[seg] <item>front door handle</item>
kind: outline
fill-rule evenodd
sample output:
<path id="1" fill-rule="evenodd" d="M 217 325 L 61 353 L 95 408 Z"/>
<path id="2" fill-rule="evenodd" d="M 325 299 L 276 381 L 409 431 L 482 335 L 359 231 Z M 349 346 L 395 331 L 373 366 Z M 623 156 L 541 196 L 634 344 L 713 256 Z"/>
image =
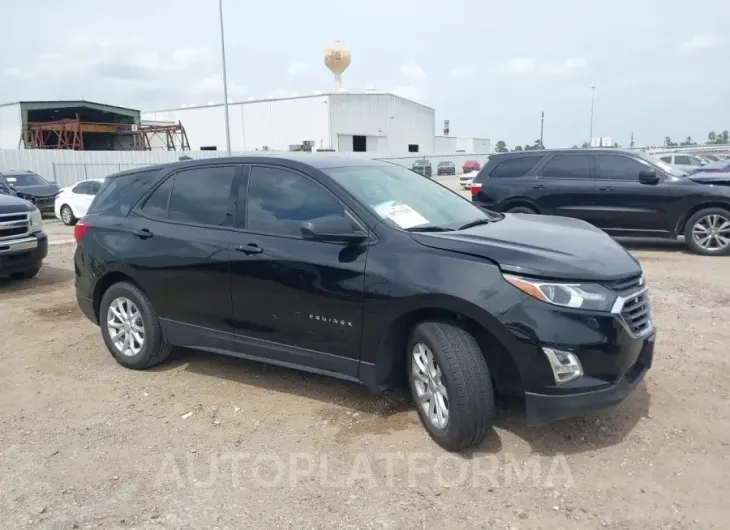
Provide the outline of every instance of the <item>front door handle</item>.
<path id="1" fill-rule="evenodd" d="M 532 189 L 537 190 L 544 189 L 548 186 L 544 185 L 540 184 L 541 185 L 536 185 L 532 186 Z"/>
<path id="2" fill-rule="evenodd" d="M 237 245 L 235 248 L 236 251 L 242 252 L 248 255 L 259 254 L 263 252 L 263 249 L 254 243 L 252 243 L 245 245 Z"/>
<path id="3" fill-rule="evenodd" d="M 598 190 L 601 191 L 613 191 L 616 189 L 612 186 L 605 186 L 603 187 L 599 187 Z"/>
<path id="4" fill-rule="evenodd" d="M 142 239 L 146 239 L 152 237 L 153 235 L 151 231 L 145 228 L 141 229 L 137 229 L 133 231 L 133 235 L 134 235 Z"/>

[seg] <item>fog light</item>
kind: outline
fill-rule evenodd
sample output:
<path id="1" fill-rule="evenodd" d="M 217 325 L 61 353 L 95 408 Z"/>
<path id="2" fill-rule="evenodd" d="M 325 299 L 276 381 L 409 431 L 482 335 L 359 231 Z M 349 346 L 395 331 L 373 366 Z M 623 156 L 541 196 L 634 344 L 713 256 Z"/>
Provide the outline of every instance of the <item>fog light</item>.
<path id="1" fill-rule="evenodd" d="M 558 350 L 550 348 L 542 348 L 550 363 L 556 383 L 560 384 L 568 382 L 583 376 L 583 369 L 581 364 L 577 357 L 572 353 L 565 351 Z"/>

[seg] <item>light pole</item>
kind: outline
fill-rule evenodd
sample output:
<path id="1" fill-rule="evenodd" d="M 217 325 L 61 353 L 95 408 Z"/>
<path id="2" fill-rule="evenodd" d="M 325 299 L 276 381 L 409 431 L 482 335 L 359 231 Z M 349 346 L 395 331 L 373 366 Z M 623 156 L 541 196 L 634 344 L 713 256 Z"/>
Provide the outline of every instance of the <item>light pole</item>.
<path id="1" fill-rule="evenodd" d="M 593 135 L 593 129 L 594 109 L 595 91 L 596 87 L 595 85 L 591 85 L 592 94 L 591 99 L 590 123 L 590 126 L 589 145 L 591 141 L 592 143 Z"/>
<path id="2" fill-rule="evenodd" d="M 226 70 L 225 42 L 224 35 L 223 8 L 223 4 L 222 0 L 219 0 L 220 31 L 221 41 L 221 49 L 222 71 L 223 82 L 224 104 L 226 138 L 227 156 L 231 157 L 231 146 L 229 120 L 228 103 L 227 75 Z"/>

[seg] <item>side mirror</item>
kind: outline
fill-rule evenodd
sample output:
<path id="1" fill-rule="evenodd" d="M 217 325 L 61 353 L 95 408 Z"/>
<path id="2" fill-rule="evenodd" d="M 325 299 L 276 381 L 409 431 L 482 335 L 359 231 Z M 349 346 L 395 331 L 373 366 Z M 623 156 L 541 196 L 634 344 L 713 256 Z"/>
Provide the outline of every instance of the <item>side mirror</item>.
<path id="1" fill-rule="evenodd" d="M 358 243 L 367 239 L 367 233 L 354 229 L 353 224 L 346 216 L 340 217 L 332 217 L 317 219 L 302 223 L 300 229 L 305 240 L 341 243 Z"/>
<path id="2" fill-rule="evenodd" d="M 642 170 L 639 174 L 639 183 L 649 185 L 654 185 L 658 183 L 660 179 L 655 170 Z"/>

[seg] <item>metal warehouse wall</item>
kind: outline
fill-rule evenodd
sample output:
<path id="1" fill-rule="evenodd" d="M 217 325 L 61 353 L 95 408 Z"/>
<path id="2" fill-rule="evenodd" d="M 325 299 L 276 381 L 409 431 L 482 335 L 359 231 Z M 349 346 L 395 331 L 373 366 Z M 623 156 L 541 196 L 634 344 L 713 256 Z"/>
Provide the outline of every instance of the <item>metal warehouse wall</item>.
<path id="1" fill-rule="evenodd" d="M 478 153 L 487 153 L 491 151 L 491 143 L 489 139 L 477 138 L 463 138 L 447 136 L 436 136 L 434 143 L 434 153 L 453 153 L 457 152 Z"/>
<path id="2" fill-rule="evenodd" d="M 88 178 L 102 178 L 119 171 L 156 164 L 175 162 L 184 154 L 194 159 L 215 158 L 225 156 L 225 151 L 190 151 L 186 152 L 164 151 L 82 151 L 60 150 L 6 150 L 0 149 L 0 171 L 15 169 L 32 170 L 50 180 L 55 180 L 60 186 L 65 187 Z M 354 158 L 375 158 L 395 163 L 410 168 L 415 160 L 427 158 L 434 167 L 441 161 L 448 160 L 456 164 L 458 173 L 466 160 L 475 160 L 485 163 L 489 153 L 460 153 L 456 155 L 426 155 L 390 157 L 374 153 L 344 153 L 339 156 L 348 156 Z M 232 156 L 275 156 L 279 154 L 291 154 L 281 151 L 260 152 L 248 151 L 233 151 Z"/>
<path id="3" fill-rule="evenodd" d="M 386 136 L 386 148 L 383 154 L 387 156 L 408 155 L 408 144 L 418 144 L 420 153 L 430 154 L 434 152 L 435 110 L 417 103 L 389 94 L 331 94 L 330 99 L 330 123 L 333 147 L 337 149 L 338 135 Z"/>
<path id="4" fill-rule="evenodd" d="M 22 121 L 20 105 L 16 104 L 0 105 L 0 149 L 18 149 L 22 130 Z"/>
<path id="5" fill-rule="evenodd" d="M 327 107 L 328 95 L 229 104 L 229 115 L 232 150 L 244 150 L 253 151 L 267 146 L 270 150 L 288 150 L 290 145 L 301 144 L 305 141 L 314 141 L 317 148 L 327 147 L 330 139 Z M 192 149 L 197 150 L 204 146 L 216 146 L 218 150 L 225 151 L 226 147 L 224 120 L 224 107 L 220 105 L 143 113 L 142 120 L 181 122 L 185 128 Z"/>

